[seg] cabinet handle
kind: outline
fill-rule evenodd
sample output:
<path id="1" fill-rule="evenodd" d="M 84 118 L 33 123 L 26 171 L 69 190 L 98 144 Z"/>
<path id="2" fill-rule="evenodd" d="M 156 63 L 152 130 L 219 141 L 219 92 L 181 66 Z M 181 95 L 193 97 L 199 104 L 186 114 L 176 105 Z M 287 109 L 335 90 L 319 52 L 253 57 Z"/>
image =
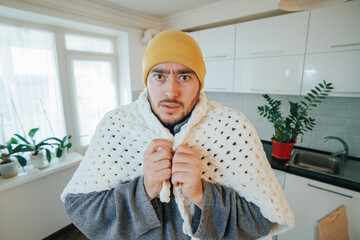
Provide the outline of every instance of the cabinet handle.
<path id="1" fill-rule="evenodd" d="M 226 58 L 229 56 L 225 55 L 220 55 L 216 56 L 210 56 L 204 57 L 205 59 L 214 58 Z"/>
<path id="2" fill-rule="evenodd" d="M 331 48 L 344 47 L 359 46 L 360 44 L 360 43 L 353 43 L 351 44 L 346 44 L 336 45 L 332 45 Z"/>
<path id="3" fill-rule="evenodd" d="M 226 88 L 205 88 L 204 91 L 209 90 L 226 90 Z"/>
<path id="4" fill-rule="evenodd" d="M 273 90 L 259 89 L 254 88 L 250 89 L 250 91 L 254 91 L 269 92 L 280 92 L 280 90 L 278 89 Z"/>
<path id="5" fill-rule="evenodd" d="M 337 192 L 327 189 L 317 186 L 310 184 L 307 185 L 310 187 L 311 187 L 322 190 L 336 194 L 347 197 L 348 198 L 353 198 L 353 196 L 351 195 L 349 195 Z"/>
<path id="6" fill-rule="evenodd" d="M 257 52 L 253 52 L 252 55 L 257 55 L 272 54 L 280 54 L 284 52 L 280 50 L 278 51 L 269 51 Z"/>

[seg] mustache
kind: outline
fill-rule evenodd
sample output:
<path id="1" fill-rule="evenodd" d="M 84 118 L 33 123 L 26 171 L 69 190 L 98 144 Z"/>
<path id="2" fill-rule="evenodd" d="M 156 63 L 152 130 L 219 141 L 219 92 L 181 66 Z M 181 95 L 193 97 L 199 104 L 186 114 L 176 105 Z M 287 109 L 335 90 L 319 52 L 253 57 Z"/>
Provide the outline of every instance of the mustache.
<path id="1" fill-rule="evenodd" d="M 184 106 L 183 103 L 173 99 L 165 99 L 163 100 L 162 100 L 158 102 L 158 106 L 162 105 L 163 104 L 170 103 L 174 103 L 180 105 L 182 107 Z"/>

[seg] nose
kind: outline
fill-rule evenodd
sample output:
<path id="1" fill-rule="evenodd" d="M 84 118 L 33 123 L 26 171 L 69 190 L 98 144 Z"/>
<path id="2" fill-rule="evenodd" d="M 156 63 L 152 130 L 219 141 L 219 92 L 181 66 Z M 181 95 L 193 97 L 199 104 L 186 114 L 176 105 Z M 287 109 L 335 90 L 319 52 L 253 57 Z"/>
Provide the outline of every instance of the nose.
<path id="1" fill-rule="evenodd" d="M 175 74 L 172 73 L 169 75 L 164 87 L 166 97 L 172 99 L 176 99 L 179 95 L 179 87 L 180 87 Z"/>

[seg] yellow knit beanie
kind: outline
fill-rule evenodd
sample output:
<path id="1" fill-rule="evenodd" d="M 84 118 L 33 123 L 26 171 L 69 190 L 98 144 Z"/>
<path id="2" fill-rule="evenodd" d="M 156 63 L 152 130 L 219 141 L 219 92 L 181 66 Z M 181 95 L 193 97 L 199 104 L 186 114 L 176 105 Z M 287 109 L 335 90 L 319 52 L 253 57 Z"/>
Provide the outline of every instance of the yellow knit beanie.
<path id="1" fill-rule="evenodd" d="M 151 69 L 155 66 L 161 63 L 177 63 L 182 64 L 188 67 L 193 70 L 196 74 L 200 82 L 200 90 L 203 88 L 206 71 L 205 65 L 202 54 L 200 48 L 196 42 L 192 37 L 185 33 L 177 30 L 166 30 L 156 35 L 149 43 L 145 53 L 143 57 L 142 65 L 143 69 L 143 74 L 142 76 L 144 85 L 147 86 L 147 77 Z"/>

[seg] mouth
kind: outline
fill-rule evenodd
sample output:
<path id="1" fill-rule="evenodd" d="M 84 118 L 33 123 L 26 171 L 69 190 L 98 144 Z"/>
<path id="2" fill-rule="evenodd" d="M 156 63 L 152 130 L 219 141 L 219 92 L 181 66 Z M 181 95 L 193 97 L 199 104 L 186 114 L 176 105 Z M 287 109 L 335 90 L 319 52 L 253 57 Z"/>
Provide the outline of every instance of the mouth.
<path id="1" fill-rule="evenodd" d="M 180 108 L 180 105 L 168 104 L 162 104 L 161 107 L 167 110 L 176 110 Z"/>
<path id="2" fill-rule="evenodd" d="M 173 112 L 178 110 L 182 106 L 181 103 L 173 102 L 162 102 L 160 105 L 160 107 L 164 109 L 169 112 Z"/>

